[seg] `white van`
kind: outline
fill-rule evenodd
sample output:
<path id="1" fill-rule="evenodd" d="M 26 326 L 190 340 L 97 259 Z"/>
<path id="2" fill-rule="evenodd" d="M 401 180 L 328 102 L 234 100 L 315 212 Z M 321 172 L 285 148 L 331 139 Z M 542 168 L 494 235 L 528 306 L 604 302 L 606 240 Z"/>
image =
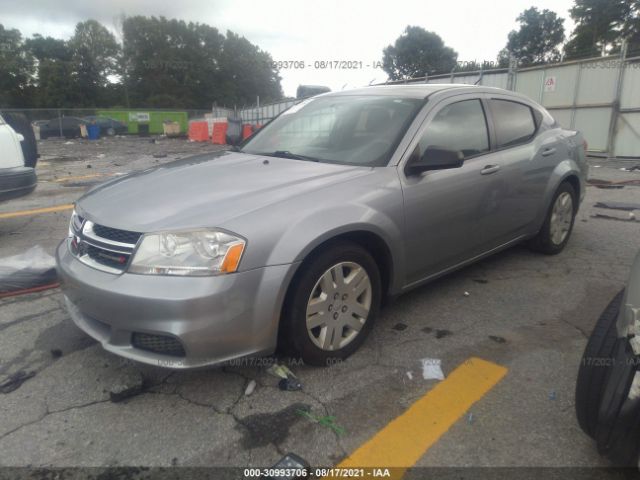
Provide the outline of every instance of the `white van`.
<path id="1" fill-rule="evenodd" d="M 0 201 L 6 200 L 28 194 L 35 189 L 37 182 L 37 178 L 35 172 L 35 168 L 25 166 L 25 161 L 21 144 L 25 140 L 24 136 L 18 133 L 9 125 L 5 121 L 1 114 L 0 116 Z"/>

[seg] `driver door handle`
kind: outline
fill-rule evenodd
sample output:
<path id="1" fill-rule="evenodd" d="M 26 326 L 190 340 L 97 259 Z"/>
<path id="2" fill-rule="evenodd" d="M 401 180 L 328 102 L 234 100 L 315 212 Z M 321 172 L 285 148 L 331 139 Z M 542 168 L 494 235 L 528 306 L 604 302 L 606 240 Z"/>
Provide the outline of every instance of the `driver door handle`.
<path id="1" fill-rule="evenodd" d="M 542 152 L 542 156 L 548 156 L 553 154 L 556 152 L 556 148 L 547 148 Z"/>
<path id="2" fill-rule="evenodd" d="M 481 170 L 480 174 L 485 175 L 492 174 L 500 170 L 500 166 L 498 165 L 487 165 Z"/>

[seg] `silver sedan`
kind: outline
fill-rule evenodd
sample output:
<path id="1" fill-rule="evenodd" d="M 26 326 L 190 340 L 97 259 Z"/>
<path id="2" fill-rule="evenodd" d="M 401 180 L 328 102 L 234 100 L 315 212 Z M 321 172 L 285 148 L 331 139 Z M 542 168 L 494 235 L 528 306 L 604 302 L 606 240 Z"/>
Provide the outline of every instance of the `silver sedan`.
<path id="1" fill-rule="evenodd" d="M 252 136 L 240 148 L 222 155 L 204 154 L 122 177 L 96 187 L 77 202 L 67 237 L 57 249 L 58 267 L 69 311 L 76 324 L 112 352 L 137 361 L 173 368 L 197 367 L 273 352 L 278 346 L 310 364 L 323 365 L 356 352 L 372 328 L 384 296 L 394 296 L 525 240 L 536 250 L 550 255 L 560 252 L 568 242 L 577 210 L 585 191 L 586 145 L 580 132 L 562 129 L 543 107 L 520 95 L 501 89 L 460 85 L 377 86 L 317 96 L 294 105 Z"/>

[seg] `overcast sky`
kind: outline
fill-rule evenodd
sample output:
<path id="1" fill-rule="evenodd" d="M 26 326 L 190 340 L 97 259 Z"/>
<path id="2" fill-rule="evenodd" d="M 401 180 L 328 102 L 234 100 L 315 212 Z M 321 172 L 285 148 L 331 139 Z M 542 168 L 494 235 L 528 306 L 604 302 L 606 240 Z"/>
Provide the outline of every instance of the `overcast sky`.
<path id="1" fill-rule="evenodd" d="M 228 29 L 242 35 L 280 61 L 301 60 L 312 68 L 282 70 L 284 95 L 294 96 L 298 84 L 325 84 L 333 90 L 355 87 L 386 80 L 386 74 L 373 63 L 381 60 L 383 47 L 394 42 L 407 25 L 417 25 L 441 35 L 446 45 L 457 50 L 459 61 L 495 61 L 498 51 L 505 46 L 509 31 L 515 28 L 518 14 L 531 6 L 553 10 L 564 19 L 567 34 L 574 28 L 568 13 L 574 0 L 507 0 L 488 2 L 473 0 L 430 1 L 426 0 L 397 0 L 390 2 L 377 2 L 373 0 L 265 0 L 261 1 L 205 0 L 0 0 L 1 23 L 7 28 L 18 28 L 26 37 L 36 33 L 65 39 L 71 36 L 77 21 L 94 18 L 116 33 L 116 18 L 122 15 L 164 16 L 209 24 L 224 32 Z M 350 60 L 364 63 L 362 69 L 346 70 L 314 69 L 314 61 Z"/>

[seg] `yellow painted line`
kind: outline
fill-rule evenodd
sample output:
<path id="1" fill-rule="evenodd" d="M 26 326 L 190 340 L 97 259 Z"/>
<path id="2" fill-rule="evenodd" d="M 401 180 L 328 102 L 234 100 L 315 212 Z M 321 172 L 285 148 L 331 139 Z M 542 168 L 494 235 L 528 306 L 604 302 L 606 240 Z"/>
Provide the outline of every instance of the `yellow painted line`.
<path id="1" fill-rule="evenodd" d="M 388 424 L 338 465 L 334 469 L 380 467 L 391 468 L 391 477 L 402 478 L 406 469 L 414 465 L 432 445 L 458 421 L 472 405 L 480 399 L 498 383 L 507 374 L 507 368 L 478 358 L 470 358 L 457 368 L 444 380 L 439 383 L 417 401 L 406 411 Z"/>
<path id="2" fill-rule="evenodd" d="M 40 214 L 56 212 L 73 209 L 75 205 L 71 204 L 65 204 L 52 207 L 43 208 L 4 213 L 0 213 L 0 219 L 14 218 L 19 217 L 36 215 Z"/>

